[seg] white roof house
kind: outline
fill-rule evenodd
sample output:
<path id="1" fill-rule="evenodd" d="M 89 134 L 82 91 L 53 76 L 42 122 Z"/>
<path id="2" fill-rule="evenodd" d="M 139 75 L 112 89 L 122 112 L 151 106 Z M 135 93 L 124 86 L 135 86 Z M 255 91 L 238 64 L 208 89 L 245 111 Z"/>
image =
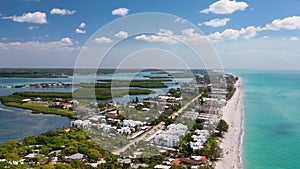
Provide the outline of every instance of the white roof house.
<path id="1" fill-rule="evenodd" d="M 153 167 L 155 168 L 153 169 L 170 169 L 171 167 L 172 166 L 162 165 L 157 165 Z"/>
<path id="2" fill-rule="evenodd" d="M 31 153 L 27 155 L 26 154 L 25 158 L 35 158 L 37 154 L 35 153 Z"/>
<path id="3" fill-rule="evenodd" d="M 92 125 L 91 121 L 87 120 L 76 120 L 71 122 L 71 126 L 72 126 L 82 129 L 88 128 Z"/>
<path id="4" fill-rule="evenodd" d="M 65 159 L 69 160 L 78 159 L 80 160 L 84 158 L 83 157 L 84 155 L 80 153 L 75 153 L 77 154 L 74 154 L 70 156 L 65 156 Z"/>
<path id="5" fill-rule="evenodd" d="M 28 98 L 26 99 L 25 99 L 20 100 L 24 103 L 28 103 L 32 101 L 32 100 Z"/>

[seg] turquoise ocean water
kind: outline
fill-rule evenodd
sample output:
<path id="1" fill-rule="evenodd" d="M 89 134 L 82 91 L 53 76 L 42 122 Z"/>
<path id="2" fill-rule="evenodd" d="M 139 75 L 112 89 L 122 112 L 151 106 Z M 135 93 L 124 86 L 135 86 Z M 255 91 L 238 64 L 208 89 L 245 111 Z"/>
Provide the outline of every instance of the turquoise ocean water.
<path id="1" fill-rule="evenodd" d="M 300 168 L 300 86 L 300 71 L 296 72 L 253 72 L 255 71 L 247 72 L 240 71 L 235 73 L 243 78 L 243 82 L 245 93 L 244 103 L 245 119 L 245 124 L 244 147 L 243 160 L 245 169 L 295 169 Z"/>

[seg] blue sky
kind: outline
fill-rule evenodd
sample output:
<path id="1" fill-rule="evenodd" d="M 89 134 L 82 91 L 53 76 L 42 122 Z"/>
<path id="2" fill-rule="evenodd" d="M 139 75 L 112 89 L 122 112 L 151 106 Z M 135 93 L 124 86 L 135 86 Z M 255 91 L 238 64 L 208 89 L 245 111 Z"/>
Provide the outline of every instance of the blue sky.
<path id="1" fill-rule="evenodd" d="M 113 0 L 92 0 L 86 1 L 80 0 L 3 0 L 0 3 L 0 67 L 73 67 L 80 52 L 86 41 L 100 28 L 110 22 L 132 14 L 147 12 L 158 12 L 171 14 L 187 20 L 203 32 L 206 37 L 210 39 L 217 51 L 225 68 L 232 69 L 299 69 L 300 57 L 300 0 L 277 1 L 265 0 L 203 0 L 199 1 L 189 0 L 180 1 L 176 0 Z M 155 38 L 159 40 L 154 41 L 147 35 L 140 37 L 139 44 L 142 40 L 151 46 L 158 43 L 168 45 L 174 45 L 160 36 L 158 28 Z M 110 37 L 104 35 L 97 40 L 107 43 L 115 41 Z M 122 38 L 128 38 L 128 31 L 124 30 L 118 35 Z M 173 36 L 180 37 L 180 30 L 167 30 L 175 32 Z M 127 48 L 137 43 L 131 43 L 127 44 Z"/>

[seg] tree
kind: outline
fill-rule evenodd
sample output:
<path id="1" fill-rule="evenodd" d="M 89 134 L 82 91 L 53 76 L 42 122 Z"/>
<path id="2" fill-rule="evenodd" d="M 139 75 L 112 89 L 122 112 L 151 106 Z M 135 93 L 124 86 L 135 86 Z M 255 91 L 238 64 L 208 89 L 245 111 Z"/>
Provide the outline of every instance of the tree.
<path id="1" fill-rule="evenodd" d="M 204 148 L 201 150 L 202 152 L 201 154 L 208 156 L 208 158 L 209 158 L 213 161 L 217 160 L 218 158 L 222 156 L 222 150 L 219 146 L 217 141 L 216 141 L 214 137 L 211 137 L 207 142 Z"/>
<path id="2" fill-rule="evenodd" d="M 100 152 L 98 150 L 94 149 L 91 149 L 89 150 L 87 155 L 90 161 L 95 162 L 99 159 L 103 157 L 102 156 Z"/>
<path id="3" fill-rule="evenodd" d="M 122 121 L 125 119 L 124 115 L 122 114 L 121 113 L 118 117 L 119 120 Z"/>
<path id="4" fill-rule="evenodd" d="M 139 103 L 139 100 L 137 96 L 135 99 L 135 103 Z"/>
<path id="5" fill-rule="evenodd" d="M 121 129 L 121 127 L 120 123 L 117 123 L 117 129 Z"/>
<path id="6" fill-rule="evenodd" d="M 82 168 L 82 166 L 81 161 L 77 159 L 73 159 L 70 163 L 70 165 L 74 168 L 78 169 Z"/>
<path id="7" fill-rule="evenodd" d="M 58 164 L 56 165 L 56 169 L 73 169 L 73 167 L 69 164 L 63 163 Z"/>
<path id="8" fill-rule="evenodd" d="M 225 132 L 225 134 L 228 130 L 229 126 L 226 121 L 225 121 L 221 119 L 218 124 L 216 129 L 218 130 L 221 137 L 223 137 L 223 133 Z"/>
<path id="9" fill-rule="evenodd" d="M 46 165 L 40 166 L 40 169 L 55 169 L 55 166 L 53 166 L 48 164 Z"/>
<path id="10" fill-rule="evenodd" d="M 45 164 L 48 160 L 47 159 L 44 155 L 40 154 L 37 154 L 36 157 L 37 161 L 41 164 Z"/>
<path id="11" fill-rule="evenodd" d="M 40 148 L 40 153 L 46 155 L 50 154 L 49 153 L 52 149 L 50 147 L 46 146 L 42 146 L 41 150 Z"/>
<path id="12" fill-rule="evenodd" d="M 0 162 L 0 168 L 11 168 L 12 166 L 13 165 L 7 162 Z"/>
<path id="13" fill-rule="evenodd" d="M 25 138 L 23 142 L 24 144 L 29 145 L 33 145 L 37 144 L 36 137 L 37 136 L 30 136 L 26 138 Z"/>
<path id="14" fill-rule="evenodd" d="M 74 154 L 78 152 L 78 148 L 74 146 L 71 145 L 71 146 L 66 147 L 63 151 L 64 154 L 66 155 L 70 155 Z"/>
<path id="15" fill-rule="evenodd" d="M 20 157 L 15 153 L 8 153 L 4 155 L 4 156 L 6 160 L 11 162 L 20 160 Z"/>

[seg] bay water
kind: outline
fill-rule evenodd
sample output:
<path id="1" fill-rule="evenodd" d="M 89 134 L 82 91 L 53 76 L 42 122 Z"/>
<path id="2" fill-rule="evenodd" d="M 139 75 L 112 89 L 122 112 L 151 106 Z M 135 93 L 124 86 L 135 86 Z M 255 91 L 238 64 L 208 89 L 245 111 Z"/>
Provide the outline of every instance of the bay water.
<path id="1" fill-rule="evenodd" d="M 66 127 L 70 125 L 70 120 L 69 118 L 56 115 L 36 114 L 32 114 L 30 110 L 26 110 L 18 108 L 4 106 L 0 101 L 0 144 L 5 142 L 9 140 L 17 140 L 22 141 L 25 137 L 33 135 L 37 135 L 47 131 L 62 127 Z M 73 88 L 2 88 L 8 86 L 14 86 L 40 83 L 53 82 L 72 82 L 73 77 L 69 77 L 67 78 L 0 78 L 0 96 L 10 95 L 16 92 L 32 91 L 33 92 L 71 92 Z M 113 79 L 128 80 L 128 78 L 132 78 L 134 76 L 135 79 L 146 79 L 143 77 L 151 75 L 151 72 L 141 72 L 136 74 L 129 73 L 115 74 L 106 74 L 94 76 L 84 76 L 77 78 L 81 82 L 93 82 L 98 79 Z M 141 100 L 147 97 L 152 97 L 162 93 L 166 93 L 170 87 L 171 88 L 178 87 L 176 83 L 169 82 L 165 84 L 169 87 L 168 88 L 152 89 L 155 93 L 148 95 L 126 96 L 119 98 L 114 98 L 113 102 L 114 101 L 123 103 L 124 98 L 130 97 L 126 100 L 132 100 L 137 97 Z M 175 80 L 178 82 L 190 81 L 190 78 L 179 78 Z"/>

